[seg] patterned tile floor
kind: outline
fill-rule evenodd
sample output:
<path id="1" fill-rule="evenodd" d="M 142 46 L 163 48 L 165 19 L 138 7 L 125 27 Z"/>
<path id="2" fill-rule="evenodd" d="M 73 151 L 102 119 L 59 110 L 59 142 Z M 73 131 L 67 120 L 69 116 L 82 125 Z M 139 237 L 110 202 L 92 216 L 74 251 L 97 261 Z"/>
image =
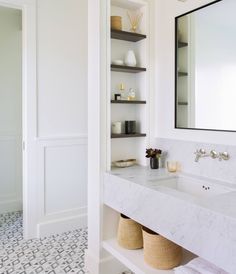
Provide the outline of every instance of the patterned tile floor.
<path id="1" fill-rule="evenodd" d="M 0 274 L 63 274 L 68 273 L 85 274 L 84 263 L 84 258 L 85 250 L 87 247 L 87 229 L 80 229 L 58 235 L 54 235 L 46 238 L 29 240 L 24 240 L 22 234 L 22 212 L 16 212 L 14 213 L 9 213 L 0 215 Z"/>

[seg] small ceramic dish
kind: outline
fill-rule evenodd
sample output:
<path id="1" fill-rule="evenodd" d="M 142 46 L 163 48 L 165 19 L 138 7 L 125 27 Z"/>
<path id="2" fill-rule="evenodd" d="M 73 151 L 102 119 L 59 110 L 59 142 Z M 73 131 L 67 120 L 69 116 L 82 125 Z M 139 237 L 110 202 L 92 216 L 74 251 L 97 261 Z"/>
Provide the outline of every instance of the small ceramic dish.
<path id="1" fill-rule="evenodd" d="M 124 61 L 122 60 L 114 60 L 113 59 L 112 64 L 117 65 L 124 65 Z"/>
<path id="2" fill-rule="evenodd" d="M 121 160 L 113 162 L 113 163 L 116 167 L 123 168 L 132 166 L 136 164 L 136 159 L 128 159 L 126 160 Z"/>

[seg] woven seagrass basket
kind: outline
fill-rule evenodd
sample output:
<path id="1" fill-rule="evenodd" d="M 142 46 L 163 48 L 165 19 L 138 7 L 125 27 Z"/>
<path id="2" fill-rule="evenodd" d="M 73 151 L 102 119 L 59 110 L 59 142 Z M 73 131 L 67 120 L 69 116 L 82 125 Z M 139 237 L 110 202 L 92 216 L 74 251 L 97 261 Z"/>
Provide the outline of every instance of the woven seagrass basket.
<path id="1" fill-rule="evenodd" d="M 111 29 L 118 30 L 122 30 L 122 17 L 120 16 L 111 16 Z"/>
<path id="2" fill-rule="evenodd" d="M 146 263 L 154 268 L 164 270 L 171 269 L 181 264 L 182 258 L 182 248 L 176 244 L 172 242 L 160 235 L 152 231 L 145 227 L 142 227 L 143 234 L 144 248 L 144 260 Z"/>
<path id="3" fill-rule="evenodd" d="M 143 247 L 142 227 L 142 226 L 133 220 L 129 218 L 122 214 L 121 213 L 120 217 L 117 237 L 118 243 L 121 247 L 132 250 L 139 249 Z"/>

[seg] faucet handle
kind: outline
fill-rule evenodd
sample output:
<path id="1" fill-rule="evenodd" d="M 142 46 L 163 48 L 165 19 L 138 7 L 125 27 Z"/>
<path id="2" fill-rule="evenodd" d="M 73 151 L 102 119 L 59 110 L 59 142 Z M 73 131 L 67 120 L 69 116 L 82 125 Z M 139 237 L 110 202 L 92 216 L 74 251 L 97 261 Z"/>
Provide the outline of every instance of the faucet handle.
<path id="1" fill-rule="evenodd" d="M 203 155 L 205 155 L 206 154 L 206 150 L 201 148 L 200 150 L 199 148 L 199 153 Z"/>
<path id="2" fill-rule="evenodd" d="M 210 153 L 211 158 L 214 159 L 221 157 L 220 156 L 215 150 L 211 150 Z"/>
<path id="3" fill-rule="evenodd" d="M 220 152 L 219 154 L 219 158 L 220 162 L 222 160 L 229 160 L 230 158 L 230 156 L 228 152 Z"/>

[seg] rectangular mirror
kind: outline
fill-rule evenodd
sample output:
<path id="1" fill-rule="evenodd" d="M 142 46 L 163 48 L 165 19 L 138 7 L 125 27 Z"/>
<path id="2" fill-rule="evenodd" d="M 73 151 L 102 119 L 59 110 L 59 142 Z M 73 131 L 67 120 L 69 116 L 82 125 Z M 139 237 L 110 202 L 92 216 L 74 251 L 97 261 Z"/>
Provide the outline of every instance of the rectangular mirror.
<path id="1" fill-rule="evenodd" d="M 220 0 L 175 18 L 176 43 L 175 92 L 175 128 L 213 130 L 232 131 L 236 131 L 236 19 L 235 15 L 236 7 L 236 0 Z"/>

